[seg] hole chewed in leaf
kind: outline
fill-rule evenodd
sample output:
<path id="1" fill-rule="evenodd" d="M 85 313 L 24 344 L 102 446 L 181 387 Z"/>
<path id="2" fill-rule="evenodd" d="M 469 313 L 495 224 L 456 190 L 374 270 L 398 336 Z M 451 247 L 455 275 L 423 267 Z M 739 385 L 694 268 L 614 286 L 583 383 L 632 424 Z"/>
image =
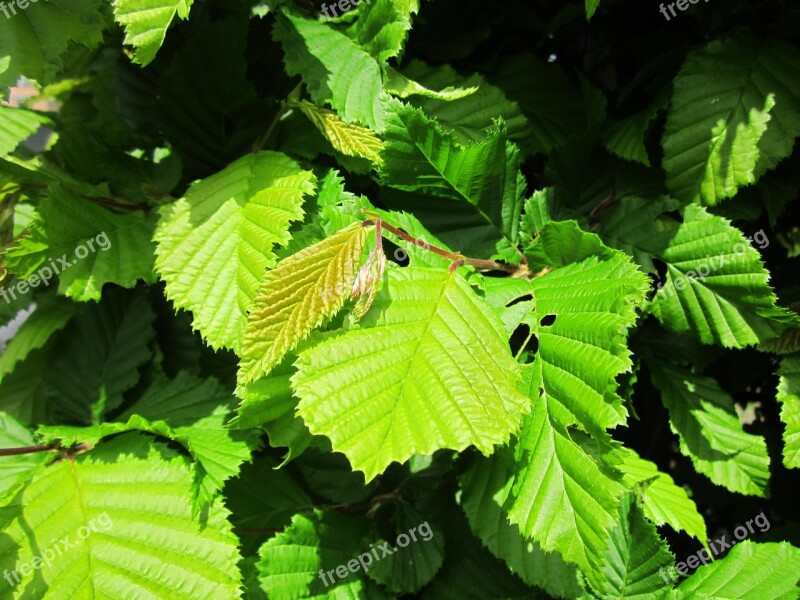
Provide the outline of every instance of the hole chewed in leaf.
<path id="1" fill-rule="evenodd" d="M 531 294 L 527 294 L 516 298 L 508 302 L 505 306 L 508 308 L 521 303 L 531 301 L 533 300 L 533 296 Z"/>
<path id="2" fill-rule="evenodd" d="M 547 327 L 552 326 L 555 322 L 558 316 L 550 314 L 552 315 L 546 315 L 540 319 L 540 326 L 545 327 Z"/>

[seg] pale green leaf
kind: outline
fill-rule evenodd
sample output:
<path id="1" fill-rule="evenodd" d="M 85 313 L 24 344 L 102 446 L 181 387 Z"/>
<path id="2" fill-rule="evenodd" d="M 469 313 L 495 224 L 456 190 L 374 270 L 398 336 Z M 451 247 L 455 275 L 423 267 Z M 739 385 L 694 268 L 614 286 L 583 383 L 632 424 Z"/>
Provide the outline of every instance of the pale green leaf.
<path id="1" fill-rule="evenodd" d="M 299 353 L 298 371 L 291 381 L 300 400 L 298 411 L 312 433 L 329 437 L 334 450 L 345 453 L 354 469 L 364 471 L 369 482 L 395 461 L 403 462 L 416 454 L 430 454 L 441 448 L 463 449 L 471 444 L 487 455 L 515 431 L 530 402 L 516 390 L 519 368 L 511 356 L 500 320 L 459 275 L 443 270 L 408 267 L 388 270 L 384 288 L 363 320 L 344 332 L 330 334 Z"/>
<path id="2" fill-rule="evenodd" d="M 383 148 L 383 143 L 372 131 L 356 124 L 349 124 L 344 122 L 332 111 L 320 108 L 313 104 L 305 101 L 301 101 L 295 104 L 309 119 L 337 151 L 348 156 L 365 158 L 376 164 L 381 162 L 380 154 Z"/>
<path id="3" fill-rule="evenodd" d="M 342 308 L 351 291 L 361 259 L 369 228 L 354 223 L 331 236 L 281 261 L 276 268 L 268 272 L 259 289 L 245 327 L 238 381 L 241 387 L 265 375 L 316 328 Z"/>
<path id="4" fill-rule="evenodd" d="M 228 512 L 218 503 L 209 508 L 203 524 L 193 519 L 190 495 L 191 477 L 184 460 L 144 437 L 128 434 L 83 455 L 56 463 L 39 473 L 18 495 L 13 503 L 0 511 L 0 570 L 8 571 L 15 585 L 8 598 L 76 599 L 120 598 L 120 589 L 138 597 L 187 599 L 206 598 L 239 598 L 239 581 L 237 540 L 227 520 Z M 39 570 L 31 567 L 36 557 L 41 557 Z"/>
<path id="5" fill-rule="evenodd" d="M 155 57 L 165 38 L 166 32 L 176 15 L 182 19 L 187 19 L 193 0 L 113 0 L 115 20 L 126 29 L 125 43 L 135 48 L 133 61 L 143 66 L 149 64 Z"/>
<path id="6" fill-rule="evenodd" d="M 217 173 L 192 185 L 184 198 L 161 209 L 155 237 L 157 244 L 156 268 L 166 283 L 166 294 L 178 307 L 193 311 L 195 328 L 201 332 L 212 347 L 238 349 L 247 309 L 256 295 L 265 269 L 276 265 L 275 248 L 288 244 L 290 223 L 303 219 L 302 198 L 314 192 L 315 178 L 311 172 L 302 170 L 293 160 L 280 153 L 261 152 L 244 156 Z"/>

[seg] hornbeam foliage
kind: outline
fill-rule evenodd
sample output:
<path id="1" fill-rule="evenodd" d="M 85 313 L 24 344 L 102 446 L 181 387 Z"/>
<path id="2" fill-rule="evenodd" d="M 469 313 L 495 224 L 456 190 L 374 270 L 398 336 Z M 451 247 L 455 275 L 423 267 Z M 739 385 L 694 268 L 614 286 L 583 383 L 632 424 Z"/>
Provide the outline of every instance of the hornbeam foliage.
<path id="1" fill-rule="evenodd" d="M 163 43 L 168 28 L 175 16 L 187 19 L 193 0 L 150 0 L 146 2 L 127 0 L 115 0 L 114 5 L 115 20 L 125 28 L 126 34 L 125 42 L 135 47 L 134 61 L 145 66 L 154 59 L 157 51 Z"/>
<path id="2" fill-rule="evenodd" d="M 213 347 L 238 348 L 246 310 L 256 295 L 264 269 L 275 265 L 274 247 L 288 244 L 290 223 L 303 219 L 302 198 L 314 190 L 314 177 L 285 155 L 266 152 L 248 155 L 228 166 L 222 171 L 192 185 L 184 198 L 161 209 L 159 224 L 155 234 L 157 245 L 156 267 L 167 286 L 167 294 L 177 306 L 193 312 L 196 326 Z"/>
<path id="3" fill-rule="evenodd" d="M 0 600 L 76 599 L 567 600 L 794 599 L 800 597 L 800 524 L 792 495 L 800 483 L 800 226 L 797 222 L 800 182 L 800 12 L 788 0 L 746 0 L 650 5 L 632 0 L 522 1 L 432 0 L 2 0 L 0 15 Z"/>
<path id="4" fill-rule="evenodd" d="M 428 455 L 441 448 L 463 449 L 472 444 L 487 456 L 517 428 L 521 415 L 529 410 L 529 400 L 517 391 L 520 370 L 507 347 L 501 321 L 458 274 L 442 270 L 411 268 L 405 270 L 393 269 L 387 274 L 386 286 L 361 324 L 323 337 L 300 352 L 292 385 L 300 401 L 297 411 L 313 432 L 330 438 L 334 450 L 344 452 L 354 469 L 365 471 L 367 482 L 385 470 L 392 461 L 404 462 L 416 454 Z"/>

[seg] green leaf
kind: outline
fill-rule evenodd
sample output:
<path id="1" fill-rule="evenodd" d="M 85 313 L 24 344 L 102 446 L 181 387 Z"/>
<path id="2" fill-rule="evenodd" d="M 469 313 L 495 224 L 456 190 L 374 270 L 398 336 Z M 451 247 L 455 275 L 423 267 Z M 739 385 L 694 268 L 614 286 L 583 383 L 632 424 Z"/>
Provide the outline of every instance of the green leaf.
<path id="1" fill-rule="evenodd" d="M 800 354 L 794 354 L 783 359 L 779 372 L 780 380 L 777 397 L 781 407 L 780 417 L 785 426 L 783 437 L 784 444 L 783 455 L 783 462 L 786 468 L 800 468 Z"/>
<path id="2" fill-rule="evenodd" d="M 611 152 L 621 158 L 642 164 L 647 167 L 651 166 L 645 142 L 652 122 L 661 110 L 665 109 L 668 105 L 668 97 L 662 92 L 653 103 L 644 110 L 631 116 L 627 117 L 610 127 L 605 136 L 604 146 Z"/>
<path id="3" fill-rule="evenodd" d="M 103 286 L 109 282 L 132 289 L 140 279 L 150 283 L 154 282 L 153 261 L 155 246 L 151 240 L 155 220 L 137 211 L 124 214 L 118 214 L 82 198 L 60 186 L 54 184 L 39 206 L 39 217 L 34 223 L 32 236 L 23 238 L 18 245 L 8 250 L 5 259 L 11 271 L 29 279 L 30 286 L 49 285 L 49 278 L 59 275 L 59 292 L 81 302 L 100 300 Z"/>
<path id="4" fill-rule="evenodd" d="M 4 376 L 0 381 L 0 409 L 8 413 L 19 421 L 30 424 L 43 422 L 47 417 L 47 402 L 44 379 L 49 368 L 46 349 L 32 351 L 21 363 L 17 364 L 13 372 Z"/>
<path id="5" fill-rule="evenodd" d="M 294 413 L 298 402 L 295 400 L 292 411 L 283 415 L 277 419 L 264 424 L 262 428 L 267 432 L 270 446 L 274 448 L 286 448 L 287 450 L 282 462 L 281 466 L 285 465 L 302 455 L 307 450 L 314 447 L 330 449 L 330 443 L 324 438 L 313 436 L 302 419 Z"/>
<path id="6" fill-rule="evenodd" d="M 285 54 L 285 66 L 288 74 L 301 76 L 315 104 L 320 105 L 329 104 L 345 122 L 357 122 L 379 132 L 383 130 L 385 119 L 381 102 L 388 96 L 383 89 L 381 71 L 377 61 L 343 33 L 321 22 L 296 16 L 286 10 L 277 16 L 274 32 L 274 38 L 282 44 Z"/>
<path id="7" fill-rule="evenodd" d="M 369 555 L 371 549 L 367 547 L 366 538 L 369 530 L 366 519 L 345 516 L 331 510 L 327 511 L 316 510 L 312 513 L 294 515 L 291 525 L 284 531 L 266 542 L 259 552 L 261 559 L 258 566 L 262 588 L 271 600 L 339 598 L 380 599 L 389 598 L 375 584 L 365 578 L 361 565 L 357 559 L 362 553 Z M 348 562 L 354 560 L 359 570 L 354 573 L 346 569 Z M 341 578 L 336 574 L 336 567 L 345 567 L 345 576 Z"/>
<path id="8" fill-rule="evenodd" d="M 659 288 L 650 310 L 668 329 L 678 332 L 690 331 L 706 344 L 718 344 L 725 347 L 742 348 L 775 337 L 788 326 L 796 323 L 796 315 L 777 305 L 777 299 L 769 284 L 769 273 L 765 269 L 758 250 L 752 247 L 744 235 L 724 218 L 710 215 L 704 208 L 696 205 L 688 205 L 682 210 L 683 222 L 679 223 L 668 217 L 654 218 L 656 210 L 647 207 L 647 200 L 638 199 L 623 206 L 614 218 L 620 219 L 625 208 L 637 210 L 635 214 L 627 213 L 631 223 L 638 223 L 642 226 L 636 234 L 630 224 L 610 235 L 621 241 L 610 241 L 620 247 L 638 247 L 644 253 L 663 260 L 667 264 L 666 280 Z M 646 265 L 653 265 L 648 256 L 642 261 Z M 650 218 L 649 226 L 643 221 Z"/>
<path id="9" fill-rule="evenodd" d="M 387 65 L 386 70 L 386 90 L 393 95 L 404 99 L 413 96 L 421 96 L 446 101 L 454 101 L 473 94 L 478 91 L 478 87 L 458 88 L 445 83 L 443 89 L 437 90 L 426 87 L 421 83 L 411 79 L 406 75 Z M 415 61 L 410 64 L 409 69 L 415 66 L 424 70 L 431 69 L 419 61 Z M 445 65 L 439 68 L 448 70 L 455 76 L 455 72 Z"/>
<path id="10" fill-rule="evenodd" d="M 359 125 L 345 123 L 332 111 L 320 108 L 309 102 L 302 101 L 295 104 L 309 119 L 337 151 L 348 156 L 365 158 L 376 164 L 381 162 L 380 154 L 383 148 L 383 142 L 370 130 Z"/>
<path id="11" fill-rule="evenodd" d="M 75 313 L 76 305 L 61 298 L 42 296 L 37 299 L 37 306 L 33 313 L 26 319 L 0 355 L 0 381 L 15 369 L 16 365 L 35 350 L 44 347 L 54 333 L 64 328 Z"/>
<path id="12" fill-rule="evenodd" d="M 419 0 L 371 0 L 360 7 L 357 20 L 347 28 L 346 34 L 382 64 L 391 58 L 397 57 L 402 54 L 405 41 L 411 26 L 411 15 L 419 11 Z"/>
<path id="13" fill-rule="evenodd" d="M 387 129 L 383 136 L 385 145 L 380 175 L 383 184 L 396 189 L 426 195 L 419 202 L 420 212 L 409 206 L 428 228 L 450 246 L 473 256 L 490 255 L 516 245 L 519 235 L 519 223 L 526 183 L 519 170 L 519 153 L 517 148 L 507 140 L 503 125 L 494 129 L 484 142 L 463 146 L 420 110 L 393 100 L 388 104 Z"/>
<path id="14" fill-rule="evenodd" d="M 544 552 L 538 543 L 524 537 L 517 525 L 508 522 L 508 515 L 502 509 L 507 500 L 512 482 L 511 471 L 505 460 L 504 451 L 500 450 L 496 455 L 488 459 L 477 458 L 459 479 L 462 492 L 460 503 L 468 519 L 472 530 L 493 554 L 507 563 L 511 571 L 520 577 L 525 583 L 539 587 L 555 598 L 577 598 L 583 594 L 576 568 L 565 562 L 558 553 Z"/>
<path id="15" fill-rule="evenodd" d="M 467 598 L 479 598 L 483 600 L 549 600 L 551 597 L 542 593 L 537 589 L 526 585 L 517 577 L 510 572 L 504 563 L 490 554 L 473 536 L 469 536 L 466 543 L 459 538 L 458 545 L 448 544 L 446 561 L 437 577 L 421 596 L 425 600 L 463 600 Z"/>
<path id="16" fill-rule="evenodd" d="M 622 423 L 627 415 L 617 391 L 616 376 L 631 369 L 630 352 L 627 347 L 627 329 L 636 322 L 636 307 L 643 303 L 648 280 L 623 253 L 606 248 L 594 234 L 581 232 L 573 222 L 547 224 L 530 253 L 548 258 L 547 263 L 557 268 L 528 284 L 520 283 L 505 300 L 506 304 L 530 294 L 534 298 L 522 319 L 538 342 L 536 357 L 529 369 L 532 399 L 539 397 L 540 390 L 545 394 L 550 415 L 566 426 L 577 424 L 586 431 L 602 436 L 605 429 Z"/>
<path id="17" fill-rule="evenodd" d="M 705 475 L 715 483 L 737 493 L 765 497 L 767 493 L 770 460 L 763 437 L 745 433 L 734 409 L 733 400 L 714 379 L 701 376 L 660 362 L 657 367 L 651 364 L 654 385 L 661 391 L 662 399 L 670 414 L 670 425 L 673 431 L 679 435 L 681 452 L 690 458 L 697 471 Z"/>
<path id="18" fill-rule="evenodd" d="M 575 220 L 557 222 L 553 221 L 545 223 L 532 245 L 525 249 L 526 256 L 529 262 L 530 268 L 535 271 L 543 267 L 561 267 L 582 261 L 587 258 L 594 256 L 607 260 L 615 257 L 619 259 L 623 255 L 605 246 L 597 235 L 583 231 Z"/>
<path id="19" fill-rule="evenodd" d="M 428 116 L 438 120 L 443 129 L 452 131 L 457 141 L 462 144 L 484 141 L 498 118 L 502 118 L 508 131 L 509 140 L 522 144 L 530 133 L 528 122 L 517 104 L 507 99 L 503 91 L 487 82 L 478 74 L 473 74 L 466 78 L 462 77 L 451 67 L 447 65 L 431 67 L 420 61 L 414 60 L 404 69 L 404 75 L 414 80 L 422 89 L 415 92 L 419 97 L 412 97 L 410 102 L 422 110 Z M 428 88 L 441 91 L 435 93 L 425 92 Z M 412 86 L 408 93 L 414 92 L 416 88 Z M 458 84 L 459 88 L 454 90 L 453 86 Z M 389 84 L 392 81 L 390 71 Z"/>
<path id="20" fill-rule="evenodd" d="M 642 458 L 634 451 L 621 446 L 615 453 L 621 461 L 613 465 L 624 473 L 623 482 L 631 489 L 636 484 L 642 484 L 643 508 L 645 516 L 659 526 L 668 524 L 676 531 L 683 531 L 705 544 L 707 535 L 705 522 L 695 503 L 689 496 L 684 488 L 676 485 L 670 475 L 660 472 L 655 464 Z"/>
<path id="21" fill-rule="evenodd" d="M 133 61 L 143 66 L 147 65 L 154 59 L 166 36 L 166 32 L 176 15 L 182 19 L 187 19 L 193 0 L 123 0 L 114 0 L 114 16 L 116 21 L 126 29 L 125 43 L 135 48 Z"/>
<path id="22" fill-rule="evenodd" d="M 591 19 L 594 15 L 600 3 L 600 0 L 585 0 L 585 8 L 587 21 Z"/>
<path id="23" fill-rule="evenodd" d="M 46 389 L 53 417 L 69 423 L 91 423 L 91 405 L 99 400 L 102 389 L 107 393 L 106 410 L 112 410 L 123 402 L 122 394 L 136 385 L 140 377 L 139 369 L 151 356 L 150 344 L 154 337 L 153 323 L 155 316 L 145 293 L 126 294 L 119 289 L 107 294 L 101 303 L 86 305 L 59 335 L 51 350 L 45 376 Z"/>
<path id="24" fill-rule="evenodd" d="M 593 234 L 579 235 L 572 224 L 547 224 L 554 231 L 573 231 L 569 236 L 542 235 L 537 241 L 539 255 L 550 257 L 556 269 L 532 281 L 510 285 L 493 301 L 503 307 L 523 298 L 519 304 L 528 308 L 520 317 L 539 342 L 533 363 L 524 367 L 524 387 L 533 403 L 532 414 L 526 417 L 514 449 L 513 483 L 504 507 L 524 535 L 531 537 L 547 552 L 558 551 L 564 559 L 578 566 L 598 590 L 603 588 L 597 576 L 624 489 L 610 469 L 582 445 L 581 431 L 570 429 L 576 426 L 603 441 L 607 436 L 605 429 L 624 422 L 625 409 L 617 391 L 616 377 L 632 367 L 626 342 L 627 330 L 636 321 L 636 307 L 644 301 L 647 280 L 627 256 L 602 246 Z M 579 261 L 565 266 L 557 266 L 569 260 Z M 533 298 L 525 304 L 527 294 Z"/>
<path id="25" fill-rule="evenodd" d="M 294 409 L 297 401 L 293 396 L 289 378 L 296 370 L 292 364 L 296 357 L 291 353 L 287 358 L 274 368 L 265 376 L 239 388 L 239 394 L 241 402 L 237 410 L 237 416 L 229 422 L 231 427 L 242 428 L 257 427 L 280 418 Z"/>
<path id="26" fill-rule="evenodd" d="M 316 328 L 342 308 L 351 290 L 362 255 L 368 232 L 360 223 L 354 223 L 331 236 L 281 261 L 276 268 L 268 272 L 260 287 L 256 298 L 250 311 L 244 333 L 238 382 L 241 387 L 265 375 Z"/>
<path id="27" fill-rule="evenodd" d="M 663 217 L 664 213 L 674 211 L 680 208 L 680 202 L 666 196 L 655 200 L 632 196 L 620 198 L 619 204 L 604 217 L 599 232 L 606 243 L 631 255 L 646 273 L 656 274 L 657 270 L 653 258 L 663 258 L 672 237 L 680 225 L 674 221 Z"/>
<path id="28" fill-rule="evenodd" d="M 521 144 L 533 152 L 548 154 L 577 136 L 585 132 L 590 123 L 590 119 L 585 101 L 581 92 L 558 65 L 550 63 L 535 55 L 526 53 L 513 56 L 502 63 L 495 72 L 487 76 L 490 83 L 500 88 L 507 99 L 517 103 L 530 124 L 531 132 Z"/>
<path id="29" fill-rule="evenodd" d="M 413 594 L 418 592 L 433 579 L 441 567 L 444 558 L 445 542 L 441 531 L 434 529 L 420 512 L 404 504 L 399 504 L 394 522 L 394 536 L 388 540 L 393 546 L 393 553 L 372 565 L 367 574 L 372 579 L 382 584 L 391 592 L 397 594 Z M 406 547 L 400 547 L 397 540 L 401 535 L 408 539 Z M 378 547 L 386 540 L 382 539 L 374 544 Z"/>
<path id="30" fill-rule="evenodd" d="M 277 462 L 270 458 L 265 458 L 243 466 L 240 475 L 226 484 L 225 491 L 226 504 L 233 512 L 231 519 L 237 528 L 281 528 L 289 525 L 294 515 L 300 512 L 309 511 L 313 508 L 313 501 L 292 475 L 285 470 L 278 468 Z"/>
<path id="31" fill-rule="evenodd" d="M 248 72 L 247 56 L 249 20 L 229 16 L 225 18 L 194 19 L 186 27 L 186 33 L 172 53 L 164 58 L 170 60 L 166 68 L 159 66 L 156 73 L 144 72 L 130 84 L 136 92 L 144 86 L 141 112 L 156 114 L 140 116 L 135 122 L 145 121 L 147 129 L 156 126 L 184 165 L 184 178 L 191 180 L 224 170 L 232 163 L 251 152 L 256 138 L 274 115 L 275 108 L 272 101 L 259 98 Z M 123 90 L 120 95 L 128 103 L 133 92 Z M 159 85 L 151 89 L 153 77 Z M 150 124 L 155 116 L 156 123 Z M 255 158 L 257 164 L 262 158 Z"/>
<path id="32" fill-rule="evenodd" d="M 606 553 L 602 571 L 606 592 L 598 597 L 609 600 L 623 598 L 637 600 L 646 600 L 669 597 L 669 588 L 665 587 L 663 578 L 660 572 L 674 564 L 674 558 L 665 542 L 660 538 L 654 525 L 645 519 L 635 502 L 633 494 L 629 494 L 620 506 L 620 522 L 612 532 L 611 543 Z"/>
<path id="33" fill-rule="evenodd" d="M 760 600 L 767 598 L 774 600 L 795 600 L 798 596 L 798 574 L 800 570 L 800 550 L 788 543 L 757 543 L 747 540 L 736 544 L 725 558 L 701 567 L 690 577 L 681 583 L 677 590 L 679 599 L 700 598 L 712 598 L 716 600 Z"/>
<path id="34" fill-rule="evenodd" d="M 0 157 L 4 157 L 14 151 L 19 144 L 38 131 L 41 126 L 50 122 L 46 116 L 32 111 L 0 105 Z"/>
<path id="35" fill-rule="evenodd" d="M 547 552 L 557 551 L 565 560 L 578 566 L 598 590 L 604 589 L 597 574 L 613 528 L 617 521 L 617 510 L 625 488 L 612 477 L 609 470 L 576 442 L 568 429 L 558 421 L 559 406 L 552 406 L 546 393 L 533 402 L 532 414 L 523 421 L 522 430 L 514 447 L 514 463 L 511 491 L 503 508 L 508 514 L 511 522 L 518 525 L 522 534 L 533 539 Z"/>
<path id="36" fill-rule="evenodd" d="M 256 445 L 256 437 L 251 432 L 244 434 L 228 430 L 224 424 L 235 403 L 235 398 L 227 387 L 223 386 L 213 378 L 203 380 L 185 373 L 179 373 L 175 379 L 155 382 L 142 396 L 140 400 L 117 418 L 120 422 L 138 415 L 154 423 L 165 421 L 173 431 L 170 437 L 185 446 L 199 463 L 196 475 L 200 500 L 209 501 L 221 489 L 225 481 L 237 475 L 242 464 L 251 460 L 251 451 Z"/>
<path id="37" fill-rule="evenodd" d="M 0 456 L 0 505 L 5 504 L 4 499 L 16 493 L 21 486 L 29 480 L 51 460 L 52 455 L 44 451 L 14 456 Z M 0 448 L 24 448 L 38 445 L 31 431 L 8 413 L 0 412 Z"/>
<path id="38" fill-rule="evenodd" d="M 116 590 L 125 589 L 146 597 L 197 598 L 238 598 L 239 581 L 237 541 L 227 520 L 228 512 L 219 504 L 213 505 L 205 516 L 205 524 L 192 519 L 190 495 L 191 477 L 183 459 L 147 438 L 128 434 L 85 454 L 56 463 L 36 475 L 10 505 L 0 511 L 0 570 L 8 570 L 19 592 L 38 598 L 93 598 L 114 596 Z M 30 564 L 40 557 L 38 570 Z"/>
<path id="39" fill-rule="evenodd" d="M 791 154 L 795 138 L 800 132 L 800 53 L 793 46 L 774 40 L 741 37 L 715 41 L 690 54 L 674 82 L 675 89 L 663 139 L 664 151 L 663 165 L 667 175 L 667 186 L 679 199 L 713 205 L 733 196 L 739 188 L 753 183 L 763 174 Z"/>
<path id="40" fill-rule="evenodd" d="M 70 44 L 78 44 L 93 50 L 101 41 L 105 25 L 101 0 L 48 0 L 31 6 L 24 10 L 17 8 L 19 12 L 12 14 L 12 6 L 9 2 L 9 14 L 0 19 L 0 88 L 4 90 L 14 85 L 21 75 L 45 85 L 54 81 L 56 75 L 63 67 L 63 60 Z"/>
<path id="41" fill-rule="evenodd" d="M 242 157 L 221 171 L 192 185 L 184 198 L 160 209 L 160 219 L 155 236 L 157 244 L 156 268 L 166 283 L 166 294 L 178 307 L 193 311 L 195 329 L 200 331 L 212 347 L 238 349 L 248 307 L 257 294 L 264 269 L 274 267 L 277 261 L 274 251 L 277 246 L 284 246 L 290 241 L 289 224 L 303 219 L 302 198 L 314 192 L 315 178 L 311 172 L 302 170 L 293 160 L 280 153 L 262 152 Z"/>
<path id="42" fill-rule="evenodd" d="M 487 456 L 517 429 L 520 417 L 528 410 L 528 400 L 516 390 L 518 368 L 509 351 L 500 320 L 459 275 L 442 270 L 409 267 L 388 270 L 384 288 L 361 323 L 344 332 L 329 334 L 300 352 L 292 384 L 300 400 L 298 411 L 312 433 L 329 437 L 334 450 L 345 453 L 354 469 L 364 471 L 368 482 L 395 461 L 403 462 L 416 454 L 430 454 L 441 448 L 463 449 L 472 444 Z"/>
<path id="43" fill-rule="evenodd" d="M 193 493 L 200 503 L 212 501 L 228 479 L 238 474 L 241 464 L 251 459 L 251 446 L 255 446 L 253 436 L 231 431 L 225 428 L 225 421 L 235 398 L 213 378 L 202 380 L 185 373 L 180 373 L 174 380 L 158 380 L 147 390 L 139 401 L 112 421 L 86 428 L 59 426 L 40 427 L 38 433 L 47 443 L 58 439 L 66 447 L 82 442 L 94 445 L 102 438 L 131 430 L 140 430 L 166 437 L 183 445 L 197 461 Z"/>
<path id="44" fill-rule="evenodd" d="M 315 448 L 304 454 L 297 462 L 296 467 L 302 474 L 307 485 L 322 497 L 337 504 L 354 504 L 364 502 L 375 495 L 379 488 L 379 482 L 375 481 L 367 484 L 363 473 L 352 470 L 345 456 L 340 453 L 331 453 L 329 443 L 325 449 Z"/>

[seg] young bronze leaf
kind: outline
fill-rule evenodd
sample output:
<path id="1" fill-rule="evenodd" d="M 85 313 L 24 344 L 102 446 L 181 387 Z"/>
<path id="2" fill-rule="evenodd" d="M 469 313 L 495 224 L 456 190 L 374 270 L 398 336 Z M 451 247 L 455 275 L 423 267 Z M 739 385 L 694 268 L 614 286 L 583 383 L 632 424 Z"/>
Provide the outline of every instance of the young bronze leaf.
<path id="1" fill-rule="evenodd" d="M 240 385 L 245 385 L 268 373 L 286 353 L 292 350 L 313 330 L 341 309 L 350 293 L 357 272 L 368 231 L 361 223 L 354 223 L 322 241 L 302 250 L 280 262 L 276 268 L 268 272 L 250 311 L 244 333 L 238 381 Z"/>

